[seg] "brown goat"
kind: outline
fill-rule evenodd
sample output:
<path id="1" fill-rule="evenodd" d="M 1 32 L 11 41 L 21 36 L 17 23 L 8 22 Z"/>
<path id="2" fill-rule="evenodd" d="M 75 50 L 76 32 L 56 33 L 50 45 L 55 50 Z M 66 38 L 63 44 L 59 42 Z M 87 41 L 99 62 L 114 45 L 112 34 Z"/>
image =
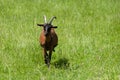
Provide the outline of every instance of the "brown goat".
<path id="1" fill-rule="evenodd" d="M 48 23 L 46 20 L 46 16 L 44 16 L 45 23 L 43 24 L 37 24 L 38 26 L 42 26 L 43 27 L 42 32 L 41 32 L 39 41 L 41 46 L 42 46 L 43 50 L 45 64 L 49 65 L 47 66 L 49 67 L 51 59 L 52 53 L 52 51 L 56 51 L 53 49 L 57 46 L 58 42 L 58 38 L 56 33 L 55 32 L 54 28 L 57 28 L 57 26 L 54 26 L 51 24 L 54 19 L 56 19 L 56 17 L 52 17 L 50 21 Z M 49 51 L 49 53 L 46 52 Z"/>

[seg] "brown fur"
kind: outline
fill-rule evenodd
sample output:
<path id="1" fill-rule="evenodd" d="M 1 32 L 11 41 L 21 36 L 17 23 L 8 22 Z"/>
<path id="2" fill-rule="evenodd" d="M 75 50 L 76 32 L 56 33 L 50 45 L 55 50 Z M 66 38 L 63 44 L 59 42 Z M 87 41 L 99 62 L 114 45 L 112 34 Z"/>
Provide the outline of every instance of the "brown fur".
<path id="1" fill-rule="evenodd" d="M 44 34 L 44 30 L 41 31 L 43 32 L 41 32 L 39 41 L 41 46 L 44 48 L 48 48 L 46 50 L 48 51 L 53 50 L 58 43 L 58 39 L 57 34 L 56 34 L 54 29 L 52 28 L 50 32 L 46 37 Z"/>

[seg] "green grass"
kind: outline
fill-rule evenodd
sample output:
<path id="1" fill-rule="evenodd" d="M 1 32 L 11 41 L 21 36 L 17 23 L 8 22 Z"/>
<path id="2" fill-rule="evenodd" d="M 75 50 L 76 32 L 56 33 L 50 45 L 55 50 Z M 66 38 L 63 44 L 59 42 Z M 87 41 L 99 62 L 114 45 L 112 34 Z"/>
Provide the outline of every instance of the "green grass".
<path id="1" fill-rule="evenodd" d="M 0 0 L 0 80 L 120 80 L 120 8 L 120 0 Z M 58 29 L 56 29 L 59 39 L 59 45 L 55 48 L 56 52 L 53 52 L 50 70 L 44 63 L 41 48 L 39 44 L 39 37 L 41 28 L 36 26 L 37 23 L 44 23 L 43 15 L 47 15 L 47 21 L 50 17 L 55 16 L 58 18 L 52 23 L 58 26 Z"/>

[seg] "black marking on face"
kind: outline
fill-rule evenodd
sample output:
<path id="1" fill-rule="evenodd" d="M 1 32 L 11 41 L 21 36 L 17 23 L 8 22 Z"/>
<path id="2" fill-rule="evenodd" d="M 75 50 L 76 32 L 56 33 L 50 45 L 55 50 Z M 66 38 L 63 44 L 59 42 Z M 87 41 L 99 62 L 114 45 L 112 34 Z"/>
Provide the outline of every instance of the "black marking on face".
<path id="1" fill-rule="evenodd" d="M 46 37 L 50 31 L 52 27 L 52 25 L 50 24 L 44 24 L 44 29 Z"/>

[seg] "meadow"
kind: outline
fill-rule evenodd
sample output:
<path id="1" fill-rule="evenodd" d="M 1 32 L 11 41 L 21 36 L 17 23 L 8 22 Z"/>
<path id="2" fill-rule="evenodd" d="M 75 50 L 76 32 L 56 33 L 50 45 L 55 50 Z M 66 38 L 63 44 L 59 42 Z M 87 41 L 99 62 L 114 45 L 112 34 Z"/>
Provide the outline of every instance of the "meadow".
<path id="1" fill-rule="evenodd" d="M 120 0 L 0 0 L 0 80 L 120 80 L 120 8 Z M 53 16 L 57 16 L 57 19 L 53 21 L 53 25 L 57 25 L 56 33 L 58 34 L 59 41 L 58 45 L 53 52 L 50 69 L 44 64 L 42 52 L 39 42 L 39 36 L 42 29 L 35 24 L 44 22 L 43 15 L 46 15 L 48 20 Z"/>

